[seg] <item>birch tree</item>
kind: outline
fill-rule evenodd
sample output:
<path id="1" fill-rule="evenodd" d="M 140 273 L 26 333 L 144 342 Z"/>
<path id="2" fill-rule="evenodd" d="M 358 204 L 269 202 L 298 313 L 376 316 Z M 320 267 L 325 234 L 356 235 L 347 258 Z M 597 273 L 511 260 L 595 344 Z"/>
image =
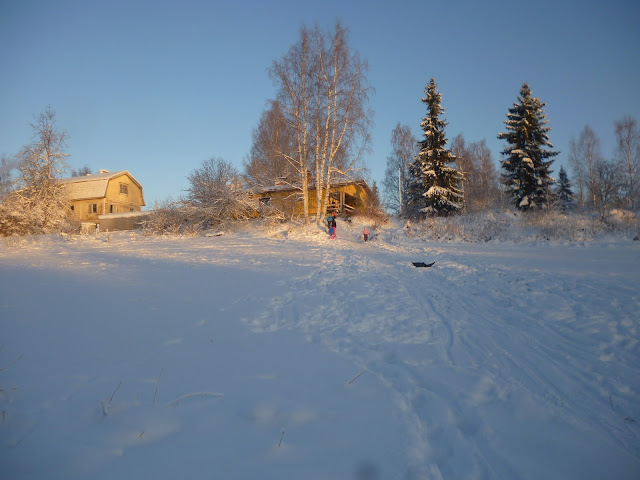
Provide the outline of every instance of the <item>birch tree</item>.
<path id="1" fill-rule="evenodd" d="M 604 161 L 601 154 L 599 138 L 589 125 L 586 124 L 579 137 L 577 148 L 578 161 L 581 169 L 584 173 L 587 190 L 591 202 L 591 207 L 595 209 L 598 205 L 598 186 L 599 176 L 597 170 L 597 166 Z"/>
<path id="2" fill-rule="evenodd" d="M 406 214 L 407 206 L 407 184 L 409 177 L 409 166 L 417 152 L 417 140 L 411 132 L 410 126 L 403 125 L 398 122 L 391 135 L 391 154 L 387 158 L 387 162 L 383 184 L 383 189 L 386 206 L 400 214 Z"/>
<path id="3" fill-rule="evenodd" d="M 586 181 L 587 175 L 584 166 L 581 161 L 579 149 L 578 145 L 574 138 L 571 138 L 569 144 L 569 152 L 568 161 L 573 171 L 576 181 L 578 190 L 577 191 L 577 199 L 581 208 L 585 208 L 586 192 Z"/>
<path id="4" fill-rule="evenodd" d="M 277 99 L 282 107 L 287 125 L 294 133 L 296 150 L 292 153 L 280 152 L 298 174 L 300 181 L 305 222 L 309 222 L 308 193 L 311 179 L 315 182 L 317 207 L 316 222 L 322 218 L 328 201 L 329 189 L 336 175 L 347 176 L 355 168 L 369 144 L 369 131 L 371 112 L 368 108 L 368 97 L 370 90 L 366 82 L 367 63 L 362 61 L 357 53 L 352 53 L 349 47 L 347 32 L 338 22 L 333 32 L 324 33 L 317 25 L 311 30 L 304 26 L 300 30 L 299 39 L 280 60 L 274 61 L 269 73 L 277 89 Z"/>
<path id="5" fill-rule="evenodd" d="M 316 102 L 315 157 L 315 170 L 317 205 L 316 221 L 321 223 L 329 198 L 329 193 L 333 179 L 338 176 L 343 178 L 348 177 L 358 164 L 363 153 L 368 149 L 370 141 L 369 129 L 373 112 L 368 107 L 369 94 L 371 90 L 367 83 L 366 75 L 368 64 L 360 58 L 357 52 L 352 53 L 349 45 L 347 31 L 338 21 L 333 32 L 325 34 L 315 27 L 316 49 L 319 55 L 317 64 L 319 83 L 323 95 L 318 95 Z"/>
<path id="6" fill-rule="evenodd" d="M 270 69 L 269 74 L 278 90 L 277 99 L 282 107 L 288 128 L 293 132 L 295 149 L 291 152 L 279 151 L 278 153 L 284 157 L 297 174 L 300 181 L 305 223 L 309 222 L 309 209 L 308 200 L 309 180 L 308 176 L 310 156 L 310 140 L 309 133 L 312 114 L 310 110 L 313 104 L 314 83 L 310 74 L 314 69 L 314 57 L 311 51 L 311 33 L 304 25 L 299 31 L 299 39 L 280 60 L 274 61 Z"/>

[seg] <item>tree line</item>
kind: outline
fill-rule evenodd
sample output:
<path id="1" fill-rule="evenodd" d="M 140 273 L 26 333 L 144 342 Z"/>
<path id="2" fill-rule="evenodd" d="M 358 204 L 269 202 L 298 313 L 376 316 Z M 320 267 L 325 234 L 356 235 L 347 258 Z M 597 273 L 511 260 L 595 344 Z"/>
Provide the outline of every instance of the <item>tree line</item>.
<path id="1" fill-rule="evenodd" d="M 635 118 L 626 117 L 615 123 L 616 151 L 613 159 L 603 157 L 597 136 L 588 125 L 569 145 L 568 163 L 573 171 L 573 182 L 562 167 L 556 179 L 551 176 L 554 158 L 559 154 L 551 144 L 543 104 L 525 83 L 512 107 L 508 109 L 505 130 L 497 135 L 506 144 L 497 170 L 486 141 L 467 142 L 461 134 L 455 137 L 449 147 L 441 95 L 433 78 L 429 80 L 422 99 L 427 111 L 420 124 L 424 136 L 418 142 L 407 125 L 398 123 L 391 135 L 391 150 L 383 180 L 384 204 L 391 211 L 406 217 L 445 216 L 488 209 L 508 203 L 523 211 L 557 208 L 593 209 L 603 214 L 614 205 L 634 209 L 640 204 L 640 136 Z M 178 201 L 163 204 L 163 218 L 171 225 L 206 228 L 226 220 L 278 214 L 256 206 L 249 193 L 251 187 L 286 183 L 299 191 L 305 223 L 310 223 L 309 192 L 313 192 L 318 206 L 314 220 L 320 223 L 329 199 L 329 188 L 338 181 L 362 175 L 364 154 L 369 151 L 373 111 L 370 106 L 371 87 L 367 79 L 368 64 L 350 47 L 348 30 L 338 22 L 330 30 L 301 26 L 297 40 L 282 57 L 273 61 L 267 72 L 275 88 L 274 98 L 269 99 L 253 133 L 251 146 L 241 172 L 223 158 L 211 157 L 187 175 L 189 187 Z M 91 172 L 86 166 L 76 173 L 68 164 L 65 149 L 68 134 L 55 128 L 55 113 L 50 108 L 33 119 L 33 141 L 12 157 L 2 156 L 0 164 L 0 234 L 50 232 L 73 225 L 68 205 L 58 181 L 64 171 L 76 174 Z"/>
<path id="2" fill-rule="evenodd" d="M 568 162 L 575 176 L 572 183 L 564 167 L 560 168 L 557 179 L 551 176 L 554 158 L 558 155 L 549 139 L 550 129 L 544 111 L 545 103 L 534 97 L 528 83 L 523 84 L 516 102 L 508 109 L 504 132 L 499 133 L 496 137 L 506 142 L 500 162 L 500 171 L 496 171 L 491 152 L 484 141 L 467 143 L 462 135 L 455 137 L 448 149 L 445 132 L 446 122 L 440 116 L 445 112 L 433 78 L 425 88 L 425 97 L 421 100 L 427 105 L 427 113 L 420 124 L 424 138 L 420 142 L 413 136 L 409 126 L 398 123 L 391 134 L 391 154 L 388 158 L 383 183 L 384 205 L 392 211 L 406 217 L 441 216 L 489 209 L 507 203 L 522 211 L 530 211 L 553 208 L 565 211 L 572 209 L 588 209 L 596 211 L 603 217 L 610 207 L 637 209 L 640 201 L 640 133 L 636 120 L 628 115 L 615 123 L 616 149 L 612 158 L 608 159 L 601 154 L 598 137 L 587 124 L 578 139 L 570 139 Z"/>

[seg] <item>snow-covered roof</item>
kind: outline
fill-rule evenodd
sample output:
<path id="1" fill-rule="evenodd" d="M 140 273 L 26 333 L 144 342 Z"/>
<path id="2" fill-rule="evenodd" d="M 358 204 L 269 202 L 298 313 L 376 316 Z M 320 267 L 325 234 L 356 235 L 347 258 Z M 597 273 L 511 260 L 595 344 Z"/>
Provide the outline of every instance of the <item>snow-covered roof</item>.
<path id="1" fill-rule="evenodd" d="M 111 179 L 124 175 L 126 175 L 142 190 L 142 186 L 127 170 L 115 172 L 103 172 L 96 174 L 66 178 L 60 180 L 65 186 L 66 193 L 71 200 L 80 200 L 98 198 L 105 198 L 108 184 Z"/>
<path id="2" fill-rule="evenodd" d="M 256 187 L 251 190 L 253 194 L 262 194 L 286 191 L 301 191 L 303 187 L 299 184 L 284 184 L 282 185 L 275 185 L 260 187 Z M 369 187 L 365 180 L 361 179 L 355 180 L 345 180 L 332 182 L 330 187 L 339 187 L 354 184 L 363 185 L 367 190 Z M 310 190 L 315 189 L 315 183 L 310 182 L 309 187 Z"/>

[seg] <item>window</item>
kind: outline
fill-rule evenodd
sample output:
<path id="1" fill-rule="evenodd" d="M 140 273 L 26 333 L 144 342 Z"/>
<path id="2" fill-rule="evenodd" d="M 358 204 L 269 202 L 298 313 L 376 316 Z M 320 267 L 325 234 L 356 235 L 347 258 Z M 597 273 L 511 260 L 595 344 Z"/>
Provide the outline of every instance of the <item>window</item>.
<path id="1" fill-rule="evenodd" d="M 127 195 L 128 195 L 128 184 L 120 183 L 120 194 Z"/>
<path id="2" fill-rule="evenodd" d="M 259 198 L 259 202 L 261 206 L 265 206 L 270 204 L 270 197 L 262 197 L 264 198 Z"/>
<path id="3" fill-rule="evenodd" d="M 74 205 L 71 205 L 70 209 L 72 210 L 70 211 L 74 211 Z"/>
<path id="4" fill-rule="evenodd" d="M 88 207 L 88 213 L 91 214 L 97 213 L 97 204 L 93 203 L 95 204 L 89 204 Z"/>

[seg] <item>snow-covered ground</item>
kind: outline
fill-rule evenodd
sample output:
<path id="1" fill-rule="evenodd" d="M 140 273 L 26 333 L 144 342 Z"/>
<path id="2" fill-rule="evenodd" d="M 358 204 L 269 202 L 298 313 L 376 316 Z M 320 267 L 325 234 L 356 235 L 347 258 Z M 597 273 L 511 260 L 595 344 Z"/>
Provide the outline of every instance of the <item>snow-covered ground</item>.
<path id="1" fill-rule="evenodd" d="M 145 237 L 124 232 L 109 235 L 0 240 L 0 478 L 7 479 L 360 479 L 640 479 L 640 243 L 625 239 L 574 244 L 430 243 L 392 229 L 380 231 L 365 245 L 359 236 L 363 226 L 339 222 L 337 241 L 315 227 L 276 231 L 248 230 L 211 237 Z M 433 268 L 414 268 L 412 261 L 435 261 Z"/>

